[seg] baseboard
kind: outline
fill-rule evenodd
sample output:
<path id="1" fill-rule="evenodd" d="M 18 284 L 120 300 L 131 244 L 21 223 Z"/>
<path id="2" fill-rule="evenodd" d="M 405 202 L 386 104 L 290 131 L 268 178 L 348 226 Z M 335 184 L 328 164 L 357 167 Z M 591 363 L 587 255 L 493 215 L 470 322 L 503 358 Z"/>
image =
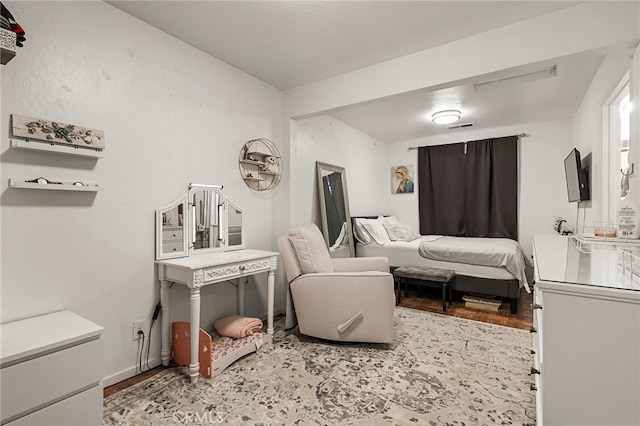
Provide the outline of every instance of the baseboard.
<path id="1" fill-rule="evenodd" d="M 108 387 L 135 376 L 138 374 L 138 366 L 136 365 L 109 376 L 104 377 L 102 381 L 103 387 Z M 159 358 L 149 360 L 149 367 L 154 368 L 162 364 L 160 358 Z"/>

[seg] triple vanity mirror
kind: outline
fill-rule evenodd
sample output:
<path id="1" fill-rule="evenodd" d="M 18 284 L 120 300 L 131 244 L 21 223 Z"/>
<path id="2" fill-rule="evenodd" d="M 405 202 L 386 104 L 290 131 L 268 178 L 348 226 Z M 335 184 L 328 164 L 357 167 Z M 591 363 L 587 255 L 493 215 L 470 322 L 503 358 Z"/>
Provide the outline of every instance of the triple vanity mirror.
<path id="1" fill-rule="evenodd" d="M 355 257 L 352 229 L 347 191 L 346 173 L 344 168 L 320 162 L 316 163 L 318 187 L 323 233 L 332 258 L 347 257 Z"/>
<path id="2" fill-rule="evenodd" d="M 226 198 L 221 185 L 190 184 L 188 192 L 173 202 L 156 210 L 156 260 L 160 260 L 183 257 L 207 251 L 231 251 L 245 248 L 244 227 L 244 215 L 243 210 Z"/>

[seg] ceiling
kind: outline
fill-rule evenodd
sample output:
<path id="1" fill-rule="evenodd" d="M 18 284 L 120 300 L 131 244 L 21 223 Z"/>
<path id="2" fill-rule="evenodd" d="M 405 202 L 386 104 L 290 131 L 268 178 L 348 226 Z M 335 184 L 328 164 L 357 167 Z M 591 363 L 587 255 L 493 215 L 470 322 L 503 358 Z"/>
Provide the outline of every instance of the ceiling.
<path id="1" fill-rule="evenodd" d="M 108 1 L 106 2 L 277 88 L 285 90 L 328 78 L 554 11 L 580 3 L 568 1 Z M 492 127 L 572 117 L 602 59 L 602 53 L 565 58 L 553 64 L 538 64 L 537 67 L 557 65 L 556 77 L 484 90 L 475 90 L 472 81 L 460 81 L 448 88 L 400 96 L 331 113 L 339 119 L 385 142 L 410 139 L 450 132 L 445 126 L 434 124 L 422 118 L 438 109 L 458 108 L 463 114 L 460 123 L 474 122 L 477 127 Z M 505 71 L 493 77 L 515 76 L 538 68 Z"/>

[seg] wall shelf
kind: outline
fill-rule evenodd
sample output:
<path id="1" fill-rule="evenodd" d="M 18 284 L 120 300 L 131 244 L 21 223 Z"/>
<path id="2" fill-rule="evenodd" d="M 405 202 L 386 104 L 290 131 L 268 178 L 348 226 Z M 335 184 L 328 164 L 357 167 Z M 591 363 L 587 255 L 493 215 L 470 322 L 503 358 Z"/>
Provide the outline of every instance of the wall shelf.
<path id="1" fill-rule="evenodd" d="M 256 165 L 260 166 L 261 165 L 265 165 L 267 164 L 263 161 L 251 160 L 244 159 L 242 160 L 238 160 L 243 164 Z"/>
<path id="2" fill-rule="evenodd" d="M 15 139 L 11 139 L 10 144 L 11 148 L 31 150 L 61 154 L 95 158 L 104 158 L 104 151 L 88 148 L 84 148 L 65 145 L 54 144 L 43 142 Z"/>
<path id="3" fill-rule="evenodd" d="M 62 182 L 59 184 L 43 184 L 28 182 L 26 182 L 27 179 L 16 179 L 12 178 L 8 181 L 11 188 L 24 189 L 53 190 L 64 191 L 97 192 L 102 188 L 96 184 L 90 183 L 86 183 L 82 186 L 72 184 L 75 182 Z"/>
<path id="4" fill-rule="evenodd" d="M 271 141 L 262 138 L 246 142 L 240 152 L 239 165 L 241 175 L 248 187 L 255 191 L 264 191 L 273 189 L 278 185 L 281 179 L 282 169 L 281 158 L 276 146 Z"/>

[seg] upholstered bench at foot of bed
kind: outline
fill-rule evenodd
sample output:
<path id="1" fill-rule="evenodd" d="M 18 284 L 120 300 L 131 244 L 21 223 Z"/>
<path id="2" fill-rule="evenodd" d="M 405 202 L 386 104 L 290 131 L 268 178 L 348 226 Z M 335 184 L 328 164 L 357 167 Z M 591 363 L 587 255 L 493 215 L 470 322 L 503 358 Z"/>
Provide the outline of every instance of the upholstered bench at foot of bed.
<path id="1" fill-rule="evenodd" d="M 405 292 L 405 296 L 408 295 L 408 284 L 410 280 L 415 281 L 422 285 L 437 286 L 442 288 L 442 301 L 443 311 L 446 311 L 446 304 L 447 300 L 451 305 L 451 292 L 452 282 L 456 275 L 454 270 L 422 267 L 411 267 L 399 267 L 394 270 L 394 279 L 397 283 L 398 292 L 397 299 L 400 303 L 402 287 L 404 284 Z"/>

